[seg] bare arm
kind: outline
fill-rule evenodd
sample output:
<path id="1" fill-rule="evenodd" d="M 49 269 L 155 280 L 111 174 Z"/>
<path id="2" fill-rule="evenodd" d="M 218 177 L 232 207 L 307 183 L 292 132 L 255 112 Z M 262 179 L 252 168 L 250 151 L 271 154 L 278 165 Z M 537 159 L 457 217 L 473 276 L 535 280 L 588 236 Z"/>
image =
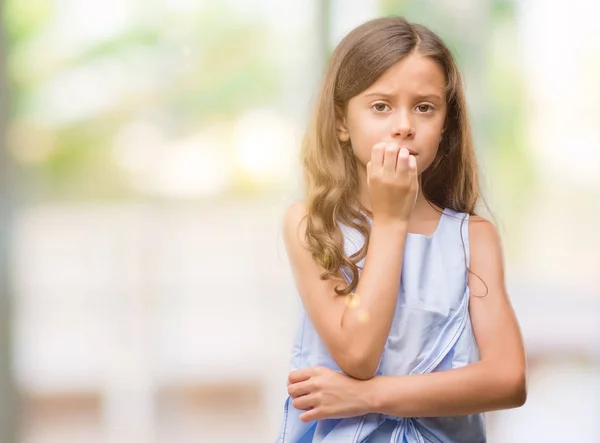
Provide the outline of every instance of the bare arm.
<path id="1" fill-rule="evenodd" d="M 337 279 L 321 280 L 320 276 L 325 270 L 316 263 L 306 245 L 304 238 L 306 227 L 303 217 L 305 213 L 304 203 L 296 202 L 287 209 L 284 219 L 284 238 L 295 281 L 305 308 L 317 332 L 333 358 L 343 371 L 354 378 L 365 380 L 370 378 L 374 375 L 386 341 L 394 314 L 399 286 L 400 274 L 407 229 L 406 223 L 388 220 L 384 221 L 374 220 L 364 267 L 356 292 L 359 297 L 358 309 L 347 308 L 344 297 L 336 295 L 334 288 L 346 284 L 341 275 Z M 360 322 L 359 310 L 365 310 L 371 319 L 376 317 L 378 321 Z"/>
<path id="2" fill-rule="evenodd" d="M 454 416 L 522 406 L 526 399 L 526 356 L 519 326 L 505 289 L 503 262 L 500 242 L 495 229 L 491 223 L 478 217 L 472 217 L 469 228 L 471 242 L 471 270 L 483 280 L 489 289 L 472 273 L 469 278 L 469 286 L 471 291 L 470 312 L 474 332 L 480 352 L 480 361 L 465 367 L 430 374 L 394 377 L 380 377 L 361 383 L 371 402 L 367 412 L 377 412 L 400 417 L 431 416 Z"/>

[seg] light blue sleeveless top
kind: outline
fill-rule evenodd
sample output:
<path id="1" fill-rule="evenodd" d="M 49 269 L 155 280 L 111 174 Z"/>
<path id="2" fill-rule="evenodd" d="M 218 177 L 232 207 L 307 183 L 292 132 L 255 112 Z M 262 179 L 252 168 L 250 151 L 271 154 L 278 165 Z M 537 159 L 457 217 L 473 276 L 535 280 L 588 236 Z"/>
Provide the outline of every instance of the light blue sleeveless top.
<path id="1" fill-rule="evenodd" d="M 408 233 L 405 245 L 400 289 L 391 329 L 375 376 L 392 376 L 430 373 L 464 366 L 479 360 L 479 355 L 468 311 L 469 301 L 468 276 L 469 256 L 468 215 L 445 209 L 435 232 L 430 236 Z M 344 419 L 328 419 L 304 424 L 299 417 L 303 412 L 293 407 L 291 399 L 288 395 L 284 402 L 283 420 L 277 443 L 480 443 L 486 441 L 483 414 L 437 418 L 399 418 L 375 413 Z M 328 352 L 303 308 L 293 347 L 291 365 L 292 370 L 316 366 L 323 366 L 343 373 Z M 345 252 L 349 256 L 358 250 L 364 242 L 362 235 L 354 229 L 341 224 Z M 350 273 L 343 269 L 346 280 L 350 281 Z M 363 267 L 364 259 L 357 266 Z"/>

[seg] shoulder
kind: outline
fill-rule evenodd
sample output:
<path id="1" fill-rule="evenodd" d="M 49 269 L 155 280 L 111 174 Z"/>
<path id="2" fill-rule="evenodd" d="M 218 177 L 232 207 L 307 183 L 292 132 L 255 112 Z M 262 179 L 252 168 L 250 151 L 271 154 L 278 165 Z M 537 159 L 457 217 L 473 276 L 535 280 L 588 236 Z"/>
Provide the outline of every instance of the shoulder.
<path id="1" fill-rule="evenodd" d="M 298 221 L 303 218 L 306 214 L 306 205 L 304 201 L 296 201 L 287 206 L 284 212 L 284 221 L 288 222 L 289 221 Z"/>
<path id="2" fill-rule="evenodd" d="M 497 230 L 493 223 L 483 217 L 476 215 L 470 216 L 468 225 L 470 242 L 472 246 L 483 245 L 490 247 L 500 247 L 500 238 Z"/>
<path id="3" fill-rule="evenodd" d="M 302 243 L 303 235 L 298 235 L 306 231 L 306 205 L 304 201 L 297 201 L 292 203 L 285 209 L 283 217 L 283 233 L 285 242 L 289 245 L 293 243 Z"/>
<path id="4" fill-rule="evenodd" d="M 469 218 L 469 244 L 471 258 L 470 263 L 470 268 L 475 273 L 477 280 L 483 279 L 483 281 L 501 286 L 504 276 L 504 262 L 500 237 L 496 228 L 490 221 L 480 216 L 474 215 Z M 479 287 L 481 282 L 479 281 L 473 284 Z M 475 276 L 470 275 L 470 281 Z"/>

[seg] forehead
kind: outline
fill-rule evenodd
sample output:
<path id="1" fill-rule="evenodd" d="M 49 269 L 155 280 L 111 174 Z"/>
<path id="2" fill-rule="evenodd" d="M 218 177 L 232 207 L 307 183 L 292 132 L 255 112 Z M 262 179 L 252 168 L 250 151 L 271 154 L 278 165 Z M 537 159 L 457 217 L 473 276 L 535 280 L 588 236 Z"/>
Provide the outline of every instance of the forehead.
<path id="1" fill-rule="evenodd" d="M 443 97 L 445 90 L 445 76 L 443 70 L 437 63 L 430 59 L 419 54 L 412 54 L 395 63 L 389 68 L 370 86 L 364 91 L 362 95 L 368 94 L 374 92 L 380 92 L 392 95 L 403 93 L 416 93 L 420 95 L 436 94 Z"/>

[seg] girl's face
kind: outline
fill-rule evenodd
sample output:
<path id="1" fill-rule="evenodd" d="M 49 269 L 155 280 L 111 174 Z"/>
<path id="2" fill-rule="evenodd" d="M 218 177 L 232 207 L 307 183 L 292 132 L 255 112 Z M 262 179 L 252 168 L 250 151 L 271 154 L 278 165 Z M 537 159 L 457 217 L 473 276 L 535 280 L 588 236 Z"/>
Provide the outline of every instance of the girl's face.
<path id="1" fill-rule="evenodd" d="M 367 89 L 349 100 L 344 118 L 337 121 L 338 138 L 343 141 L 350 140 L 356 158 L 363 167 L 370 161 L 372 147 L 379 142 L 394 143 L 406 148 L 416 157 L 419 174 L 428 168 L 435 158 L 442 135 L 446 115 L 445 78 L 443 70 L 433 61 L 414 52 L 392 66 Z"/>

